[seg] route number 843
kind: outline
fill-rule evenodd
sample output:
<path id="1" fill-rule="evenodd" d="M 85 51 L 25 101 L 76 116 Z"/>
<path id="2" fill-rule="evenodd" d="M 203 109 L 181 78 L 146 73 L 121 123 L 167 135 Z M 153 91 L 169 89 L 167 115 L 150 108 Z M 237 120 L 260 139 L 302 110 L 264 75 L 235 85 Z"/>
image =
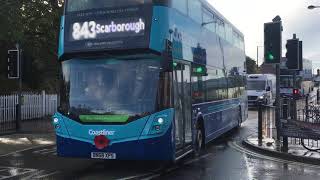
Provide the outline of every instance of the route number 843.
<path id="1" fill-rule="evenodd" d="M 95 21 L 91 21 L 89 22 L 85 22 L 81 25 L 80 23 L 74 23 L 73 26 L 73 30 L 72 35 L 74 40 L 89 39 L 97 38 L 96 37 L 96 29 L 95 31 L 96 26 L 96 22 Z"/>

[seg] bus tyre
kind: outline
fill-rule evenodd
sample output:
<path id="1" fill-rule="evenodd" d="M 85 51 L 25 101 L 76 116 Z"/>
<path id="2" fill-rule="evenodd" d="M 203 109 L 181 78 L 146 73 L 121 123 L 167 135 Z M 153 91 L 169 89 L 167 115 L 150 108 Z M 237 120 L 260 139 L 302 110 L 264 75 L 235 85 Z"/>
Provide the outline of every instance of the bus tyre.
<path id="1" fill-rule="evenodd" d="M 196 157 L 197 156 L 200 156 L 202 151 L 204 147 L 204 132 L 202 127 L 200 126 L 198 126 L 196 134 L 195 152 Z"/>

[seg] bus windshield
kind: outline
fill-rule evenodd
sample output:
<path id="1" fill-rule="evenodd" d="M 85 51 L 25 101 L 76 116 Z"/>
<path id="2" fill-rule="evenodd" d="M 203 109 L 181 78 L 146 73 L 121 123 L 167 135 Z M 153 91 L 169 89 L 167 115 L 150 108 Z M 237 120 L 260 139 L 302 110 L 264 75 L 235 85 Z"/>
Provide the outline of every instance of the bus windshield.
<path id="1" fill-rule="evenodd" d="M 247 82 L 248 88 L 248 90 L 266 90 L 266 82 L 264 81 L 249 81 Z"/>
<path id="2" fill-rule="evenodd" d="M 73 59 L 62 62 L 62 72 L 63 76 L 62 95 L 62 111 L 77 118 L 81 115 L 107 115 L 144 116 L 153 113 L 157 110 L 157 100 L 159 81 L 162 73 L 161 62 L 159 59 L 152 58 L 148 59 L 141 59 L 134 57 L 131 59 L 109 58 L 103 59 Z"/>
<path id="3" fill-rule="evenodd" d="M 144 4 L 145 0 L 68 0 L 67 3 L 67 12 L 71 12 L 87 10 L 94 9 L 115 7 L 120 7 L 127 6 Z"/>

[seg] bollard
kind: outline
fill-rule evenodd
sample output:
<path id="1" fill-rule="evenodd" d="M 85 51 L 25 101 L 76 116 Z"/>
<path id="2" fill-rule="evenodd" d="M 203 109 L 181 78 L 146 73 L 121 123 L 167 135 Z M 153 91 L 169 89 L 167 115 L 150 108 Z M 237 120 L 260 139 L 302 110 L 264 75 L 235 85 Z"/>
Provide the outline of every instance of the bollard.
<path id="1" fill-rule="evenodd" d="M 281 99 L 283 100 L 282 107 L 282 117 L 283 119 L 287 119 L 288 117 L 288 111 L 289 107 L 288 104 L 289 104 L 287 99 Z"/>
<path id="2" fill-rule="evenodd" d="M 320 89 L 317 89 L 317 104 L 319 104 L 320 96 Z"/>
<path id="3" fill-rule="evenodd" d="M 305 104 L 306 120 L 309 119 L 309 95 L 306 95 Z"/>
<path id="4" fill-rule="evenodd" d="M 291 104 L 292 102 L 291 107 L 291 116 L 292 118 L 291 119 L 297 120 L 297 100 L 299 99 L 293 98 L 292 99 Z"/>
<path id="5" fill-rule="evenodd" d="M 21 115 L 20 117 L 21 110 L 20 107 L 22 107 L 18 105 L 20 104 L 16 104 L 16 113 L 15 111 L 16 115 L 16 131 L 19 131 L 20 130 L 20 126 L 21 118 L 20 120 Z"/>
<path id="6" fill-rule="evenodd" d="M 283 136 L 285 137 L 283 137 L 283 141 L 282 152 L 288 153 L 286 152 L 288 152 L 288 137 Z"/>
<path id="7" fill-rule="evenodd" d="M 263 122 L 262 115 L 262 103 L 259 103 L 258 106 L 258 145 L 261 146 L 262 146 L 262 120 Z"/>

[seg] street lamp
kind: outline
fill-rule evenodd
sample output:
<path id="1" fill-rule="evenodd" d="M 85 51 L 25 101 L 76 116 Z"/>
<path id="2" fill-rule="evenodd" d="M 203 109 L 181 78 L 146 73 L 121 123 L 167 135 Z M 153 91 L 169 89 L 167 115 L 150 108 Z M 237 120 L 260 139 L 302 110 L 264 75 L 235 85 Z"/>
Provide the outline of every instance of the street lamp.
<path id="1" fill-rule="evenodd" d="M 317 6 L 311 5 L 307 7 L 309 8 L 307 9 L 313 10 L 311 9 L 320 8 L 320 6 Z"/>
<path id="2" fill-rule="evenodd" d="M 259 46 L 258 44 L 257 49 L 257 69 L 259 69 L 259 48 L 264 48 L 264 46 Z"/>

